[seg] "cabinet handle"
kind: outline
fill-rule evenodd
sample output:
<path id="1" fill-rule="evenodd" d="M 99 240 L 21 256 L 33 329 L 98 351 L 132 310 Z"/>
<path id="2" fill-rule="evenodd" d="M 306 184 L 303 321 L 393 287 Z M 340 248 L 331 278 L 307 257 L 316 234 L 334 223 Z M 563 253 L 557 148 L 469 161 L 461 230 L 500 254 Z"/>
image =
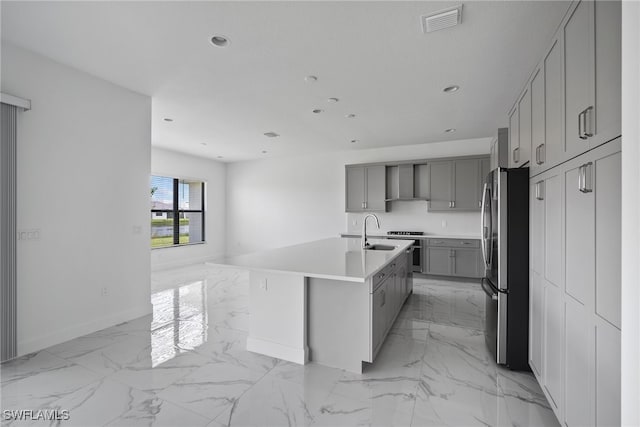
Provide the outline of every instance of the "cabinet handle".
<path id="1" fill-rule="evenodd" d="M 456 257 L 455 256 L 455 250 L 450 250 L 450 255 L 448 255 L 452 258 Z"/>
<path id="2" fill-rule="evenodd" d="M 545 145 L 544 143 L 539 145 L 536 148 L 536 162 L 538 165 L 542 165 L 545 161 L 543 157 L 543 150 Z"/>
<path id="3" fill-rule="evenodd" d="M 543 189 L 544 181 L 540 181 L 535 184 L 535 198 L 538 200 L 544 200 L 544 193 Z"/>
<path id="4" fill-rule="evenodd" d="M 481 208 L 482 208 L 482 202 L 480 199 L 478 202 L 478 207 Z"/>
<path id="5" fill-rule="evenodd" d="M 450 201 L 449 206 L 451 208 L 455 208 L 455 201 Z"/>
<path id="6" fill-rule="evenodd" d="M 585 164 L 580 167 L 579 176 L 579 190 L 583 193 L 589 193 L 593 191 L 592 184 L 592 176 L 591 172 L 592 168 L 592 162 L 590 162 Z M 580 187 L 580 180 L 582 181 L 582 185 Z"/>
<path id="7" fill-rule="evenodd" d="M 383 289 L 381 292 L 382 296 L 382 300 L 381 307 L 383 307 L 386 303 L 386 293 Z"/>
<path id="8" fill-rule="evenodd" d="M 378 275 L 378 278 L 382 279 L 385 275 L 385 273 L 382 273 Z"/>
<path id="9" fill-rule="evenodd" d="M 578 135 L 580 139 L 586 139 L 586 138 L 583 134 L 583 123 L 582 118 L 584 111 L 578 114 Z"/>
<path id="10" fill-rule="evenodd" d="M 591 111 L 593 110 L 593 106 L 589 106 L 582 112 L 583 116 L 583 135 L 587 138 L 593 137 L 593 133 L 591 131 Z M 588 129 L 589 131 L 586 130 Z"/>
<path id="11" fill-rule="evenodd" d="M 468 245 L 472 243 L 469 242 L 461 242 L 462 245 Z"/>
<path id="12" fill-rule="evenodd" d="M 366 208 L 365 207 L 365 202 L 362 202 L 361 205 L 362 209 Z"/>
<path id="13" fill-rule="evenodd" d="M 395 268 L 396 264 L 394 263 L 390 265 L 392 266 L 389 268 L 393 268 L 391 269 Z"/>
<path id="14" fill-rule="evenodd" d="M 517 147 L 513 149 L 513 155 L 512 155 L 514 163 L 519 163 L 519 147 Z"/>

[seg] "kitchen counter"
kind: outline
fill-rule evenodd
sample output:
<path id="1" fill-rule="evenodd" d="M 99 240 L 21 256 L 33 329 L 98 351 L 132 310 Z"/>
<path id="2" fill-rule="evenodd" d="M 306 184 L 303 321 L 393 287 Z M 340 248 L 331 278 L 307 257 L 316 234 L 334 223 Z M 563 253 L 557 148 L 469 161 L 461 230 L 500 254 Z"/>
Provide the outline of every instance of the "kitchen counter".
<path id="1" fill-rule="evenodd" d="M 360 239 L 342 238 L 336 237 L 280 248 L 243 255 L 219 258 L 208 263 L 214 265 L 240 267 L 254 271 L 258 271 L 299 275 L 307 277 L 363 283 L 411 246 L 414 240 L 404 239 L 368 239 L 371 244 L 378 243 L 397 247 L 391 251 L 362 250 L 360 246 Z"/>
<path id="2" fill-rule="evenodd" d="M 236 256 L 223 257 L 208 263 L 212 265 L 239 267 L 249 270 L 249 303 L 250 319 L 247 350 L 301 364 L 307 363 L 310 357 L 319 364 L 361 373 L 363 361 L 372 363 L 407 297 L 412 291 L 410 257 L 407 251 L 415 241 L 411 239 L 369 239 L 370 243 L 394 246 L 393 250 L 361 250 L 361 239 L 335 237 L 302 244 Z"/>
<path id="3" fill-rule="evenodd" d="M 476 240 L 480 240 L 482 236 L 476 235 L 457 235 L 435 234 L 414 235 L 408 236 L 400 236 L 383 234 L 379 234 L 373 233 L 371 234 L 367 233 L 369 240 L 372 238 L 387 239 L 395 239 L 404 238 L 417 240 L 436 239 L 453 239 Z M 339 234 L 343 238 L 361 238 L 361 233 L 351 233 L 347 232 Z"/>

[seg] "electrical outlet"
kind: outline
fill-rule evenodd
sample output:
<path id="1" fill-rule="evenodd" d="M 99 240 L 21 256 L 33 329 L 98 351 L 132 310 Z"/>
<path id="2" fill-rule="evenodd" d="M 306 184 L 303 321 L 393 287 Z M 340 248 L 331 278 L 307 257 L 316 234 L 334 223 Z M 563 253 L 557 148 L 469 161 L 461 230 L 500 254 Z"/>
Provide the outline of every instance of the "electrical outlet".
<path id="1" fill-rule="evenodd" d="M 358 225 L 358 223 L 357 219 L 354 219 L 352 222 L 352 223 L 354 227 Z"/>
<path id="2" fill-rule="evenodd" d="M 104 297 L 108 296 L 108 288 L 106 287 L 102 287 L 101 290 L 101 296 Z"/>
<path id="3" fill-rule="evenodd" d="M 19 230 L 17 233 L 17 240 L 20 241 L 39 241 L 41 237 L 41 229 L 37 229 Z"/>
<path id="4" fill-rule="evenodd" d="M 262 290 L 267 291 L 267 279 L 265 278 L 261 279 L 260 278 L 259 284 L 259 288 Z"/>
<path id="5" fill-rule="evenodd" d="M 446 228 L 447 226 L 447 222 L 448 221 L 444 220 L 442 222 L 442 228 Z"/>

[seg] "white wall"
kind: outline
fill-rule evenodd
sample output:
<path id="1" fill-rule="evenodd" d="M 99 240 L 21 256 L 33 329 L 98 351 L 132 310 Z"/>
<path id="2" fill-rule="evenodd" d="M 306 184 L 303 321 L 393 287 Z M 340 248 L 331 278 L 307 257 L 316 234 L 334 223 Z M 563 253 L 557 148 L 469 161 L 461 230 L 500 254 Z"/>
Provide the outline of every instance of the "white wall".
<path id="1" fill-rule="evenodd" d="M 289 245 L 329 237 L 335 237 L 353 224 L 353 220 L 362 216 L 344 213 L 345 164 L 402 160 L 463 155 L 488 154 L 490 138 L 475 139 L 468 140 L 364 150 L 355 150 L 297 157 L 279 158 L 234 163 L 227 165 L 227 253 L 231 255 Z M 475 234 L 479 221 L 479 213 L 450 213 L 447 229 L 441 227 L 442 214 L 428 214 L 424 202 L 404 202 L 389 213 L 381 215 L 383 229 L 418 227 L 422 230 L 455 234 Z"/>
<path id="2" fill-rule="evenodd" d="M 84 73 L 15 47 L 2 44 L 2 92 L 30 99 L 33 109 L 18 116 L 18 187 L 17 202 L 18 230 L 40 229 L 40 240 L 18 242 L 18 353 L 23 354 L 150 313 L 149 220 L 149 184 L 151 128 L 151 98 L 124 89 Z M 101 296 L 101 288 L 107 288 L 108 296 Z"/>
<path id="3" fill-rule="evenodd" d="M 638 79 L 640 75 L 640 2 L 624 1 L 622 5 L 622 63 L 623 67 L 622 84 L 622 218 L 622 302 L 621 355 L 622 388 L 621 392 L 622 404 L 622 424 L 628 426 L 640 426 L 640 248 L 640 175 L 639 171 L 640 159 L 640 94 L 640 85 Z"/>
<path id="4" fill-rule="evenodd" d="M 225 251 L 225 196 L 226 168 L 224 163 L 157 148 L 153 148 L 151 156 L 151 168 L 152 174 L 180 178 L 188 178 L 206 181 L 205 216 L 205 237 L 206 243 L 202 244 L 174 247 L 151 249 L 151 265 L 154 270 L 203 261 L 224 255 Z"/>

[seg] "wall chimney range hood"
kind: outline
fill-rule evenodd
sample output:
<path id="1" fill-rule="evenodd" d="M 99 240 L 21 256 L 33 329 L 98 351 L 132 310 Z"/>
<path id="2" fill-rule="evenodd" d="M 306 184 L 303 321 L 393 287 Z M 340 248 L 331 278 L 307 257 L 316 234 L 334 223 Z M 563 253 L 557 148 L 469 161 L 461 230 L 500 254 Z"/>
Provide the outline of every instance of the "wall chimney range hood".
<path id="1" fill-rule="evenodd" d="M 404 163 L 387 167 L 387 198 L 384 200 L 388 202 L 397 201 L 428 201 L 428 198 L 418 196 L 423 192 L 418 189 L 421 183 L 419 178 L 416 183 L 416 168 L 426 168 L 426 164 Z"/>

